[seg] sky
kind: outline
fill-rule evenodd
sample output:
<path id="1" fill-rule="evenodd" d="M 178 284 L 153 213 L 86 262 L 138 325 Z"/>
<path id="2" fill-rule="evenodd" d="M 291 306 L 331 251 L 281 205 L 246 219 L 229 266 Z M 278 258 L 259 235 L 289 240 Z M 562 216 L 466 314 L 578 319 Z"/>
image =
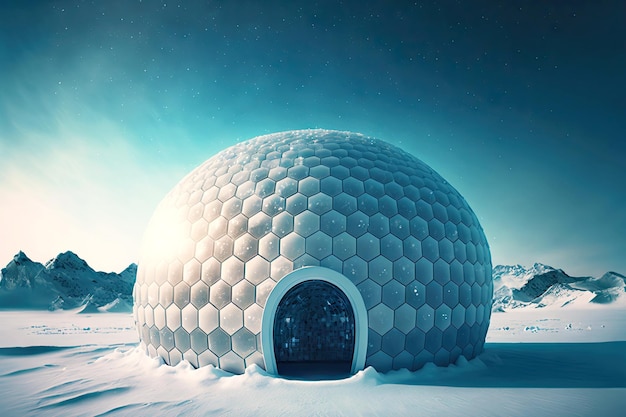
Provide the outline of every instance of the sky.
<path id="1" fill-rule="evenodd" d="M 20 250 L 41 263 L 71 249 L 97 270 L 120 271 L 138 258 L 142 235 L 158 202 L 188 172 L 224 148 L 262 134 L 294 129 L 317 128 L 349 130 L 382 139 L 405 149 L 435 169 L 463 195 L 477 215 L 489 241 L 494 265 L 545 263 L 574 275 L 599 276 L 610 270 L 626 274 L 626 40 L 626 11 L 622 1 L 522 1 L 500 0 L 450 1 L 148 1 L 150 0 L 1 2 L 0 9 L 0 265 L 6 264 Z"/>

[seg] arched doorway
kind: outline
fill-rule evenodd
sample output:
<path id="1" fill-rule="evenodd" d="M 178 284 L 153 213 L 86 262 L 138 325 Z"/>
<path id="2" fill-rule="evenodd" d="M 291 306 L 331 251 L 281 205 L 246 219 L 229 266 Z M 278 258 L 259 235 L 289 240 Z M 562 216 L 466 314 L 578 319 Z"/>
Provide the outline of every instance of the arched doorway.
<path id="1" fill-rule="evenodd" d="M 333 270 L 322 267 L 303 267 L 288 274 L 277 283 L 269 294 L 263 311 L 261 337 L 263 356 L 267 373 L 294 377 L 335 378 L 355 373 L 364 368 L 367 349 L 368 323 L 367 309 L 358 289 L 347 277 Z"/>
<path id="2" fill-rule="evenodd" d="M 303 376 L 314 377 L 342 377 L 350 375 L 355 343 L 355 326 L 353 310 L 346 295 L 333 284 L 320 280 L 309 280 L 297 284 L 285 294 L 277 307 L 273 330 L 274 350 L 278 373 L 284 376 L 299 377 Z"/>

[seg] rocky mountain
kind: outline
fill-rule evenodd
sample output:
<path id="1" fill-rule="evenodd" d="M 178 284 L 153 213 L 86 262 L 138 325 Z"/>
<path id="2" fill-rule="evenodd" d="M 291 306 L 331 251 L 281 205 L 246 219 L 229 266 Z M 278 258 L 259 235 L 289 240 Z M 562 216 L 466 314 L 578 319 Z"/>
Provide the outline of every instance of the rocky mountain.
<path id="1" fill-rule="evenodd" d="M 82 307 L 86 310 L 107 311 L 132 311 L 132 290 L 136 275 L 136 265 L 132 264 L 119 274 L 113 273 L 98 272 L 93 269 L 82 259 L 71 251 L 60 254 L 43 265 L 28 258 L 23 252 L 19 252 L 0 272 L 0 308 L 15 309 L 72 309 Z"/>
<path id="2" fill-rule="evenodd" d="M 556 269 L 546 265 L 536 263 L 531 268 L 525 268 L 519 265 L 511 266 L 498 265 L 493 268 L 494 288 L 494 296 L 493 311 L 505 311 L 517 308 L 563 307 L 568 305 L 607 304 L 618 301 L 626 301 L 626 277 L 615 272 L 608 272 L 599 278 L 589 277 L 574 277 L 570 276 L 560 269 Z"/>

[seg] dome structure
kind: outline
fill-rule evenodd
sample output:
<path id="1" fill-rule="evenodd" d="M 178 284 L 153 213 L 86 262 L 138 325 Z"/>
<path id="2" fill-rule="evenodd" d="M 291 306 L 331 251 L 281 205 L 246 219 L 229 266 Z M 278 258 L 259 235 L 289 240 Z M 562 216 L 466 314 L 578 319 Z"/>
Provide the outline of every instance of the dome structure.
<path id="1" fill-rule="evenodd" d="M 470 360 L 482 351 L 490 319 L 493 288 L 489 247 L 477 217 L 456 190 L 426 164 L 402 150 L 383 141 L 348 132 L 320 130 L 303 130 L 264 135 L 236 145 L 216 154 L 185 177 L 160 203 L 146 231 L 134 291 L 134 313 L 140 338 L 148 353 L 173 366 L 184 359 L 196 367 L 210 364 L 235 374 L 254 363 L 271 373 L 284 375 L 322 369 L 349 374 L 371 365 L 380 372 L 404 368 L 415 370 L 430 362 L 444 366 L 455 362 L 461 355 Z"/>

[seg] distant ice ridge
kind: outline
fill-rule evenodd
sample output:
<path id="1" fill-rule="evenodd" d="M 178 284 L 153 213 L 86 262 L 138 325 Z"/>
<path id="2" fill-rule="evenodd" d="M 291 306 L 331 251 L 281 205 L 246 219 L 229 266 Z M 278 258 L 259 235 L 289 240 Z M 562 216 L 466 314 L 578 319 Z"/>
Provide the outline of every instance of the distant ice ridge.
<path id="1" fill-rule="evenodd" d="M 522 308 L 562 307 L 575 305 L 580 306 L 592 304 L 611 304 L 618 301 L 622 303 L 626 301 L 626 277 L 615 272 L 607 272 L 601 278 L 587 277 L 571 277 L 563 271 L 543 264 L 535 263 L 530 269 L 519 265 L 511 266 L 498 265 L 493 268 L 494 290 L 494 301 L 492 311 L 501 312 L 513 309 Z"/>
<path id="2" fill-rule="evenodd" d="M 0 272 L 0 309 L 46 309 L 51 310 L 80 308 L 83 313 L 105 311 L 128 312 L 132 311 L 132 290 L 136 275 L 136 265 L 132 264 L 119 274 L 94 271 L 83 259 L 70 251 L 59 254 L 44 265 L 33 261 L 24 253 L 20 251 Z"/>
<path id="3" fill-rule="evenodd" d="M 132 264 L 119 274 L 94 271 L 85 261 L 69 250 L 44 264 L 32 261 L 21 251 L 0 271 L 0 309 L 77 309 L 82 313 L 113 312 L 132 312 L 132 290 L 136 275 L 136 265 Z M 599 278 L 569 276 L 563 270 L 535 262 L 532 267 L 498 265 L 493 268 L 494 295 L 493 312 L 502 312 L 514 309 L 529 309 L 554 307 L 626 304 L 626 277 L 616 272 L 608 272 Z"/>

